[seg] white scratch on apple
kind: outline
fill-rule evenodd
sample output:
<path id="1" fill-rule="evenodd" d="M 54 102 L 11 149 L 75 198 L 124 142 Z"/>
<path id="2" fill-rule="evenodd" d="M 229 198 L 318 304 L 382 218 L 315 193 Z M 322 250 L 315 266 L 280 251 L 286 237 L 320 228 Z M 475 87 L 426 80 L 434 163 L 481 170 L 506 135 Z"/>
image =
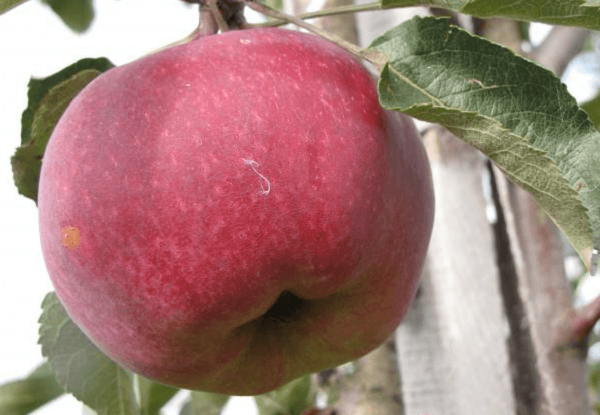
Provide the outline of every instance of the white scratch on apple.
<path id="1" fill-rule="evenodd" d="M 269 180 L 256 169 L 260 166 L 259 165 L 256 161 L 249 159 L 242 159 L 245 165 L 249 166 L 259 177 L 261 180 L 261 189 L 260 194 L 265 196 L 269 194 L 271 189 L 271 185 Z"/>

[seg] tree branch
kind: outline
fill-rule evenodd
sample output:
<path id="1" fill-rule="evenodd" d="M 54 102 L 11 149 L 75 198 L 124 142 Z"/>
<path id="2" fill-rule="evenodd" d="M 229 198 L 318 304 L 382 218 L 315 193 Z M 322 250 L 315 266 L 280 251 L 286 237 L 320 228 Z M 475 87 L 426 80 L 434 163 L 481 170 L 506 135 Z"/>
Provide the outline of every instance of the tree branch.
<path id="1" fill-rule="evenodd" d="M 587 346 L 587 338 L 596 323 L 600 318 L 600 296 L 591 303 L 578 310 L 572 310 L 563 320 L 559 325 L 556 336 L 556 346 L 559 351 L 566 348 L 585 349 Z"/>

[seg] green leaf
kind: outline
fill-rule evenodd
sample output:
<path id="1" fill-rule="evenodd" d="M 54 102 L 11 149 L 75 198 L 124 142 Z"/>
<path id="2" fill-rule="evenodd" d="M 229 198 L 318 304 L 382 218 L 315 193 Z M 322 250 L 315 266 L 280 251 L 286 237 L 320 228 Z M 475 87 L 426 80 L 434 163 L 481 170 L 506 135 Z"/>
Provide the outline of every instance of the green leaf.
<path id="1" fill-rule="evenodd" d="M 24 3 L 29 0 L 0 0 L 0 15 L 6 12 L 19 5 Z"/>
<path id="2" fill-rule="evenodd" d="M 42 354 L 47 357 L 57 381 L 68 392 L 101 415 L 135 415 L 139 414 L 134 395 L 132 377 L 131 372 L 121 368 L 107 357 L 94 345 L 90 341 L 69 317 L 54 293 L 49 293 L 45 298 L 42 305 L 43 311 L 40 320 L 40 335 L 39 342 L 42 346 Z"/>
<path id="3" fill-rule="evenodd" d="M 198 391 L 191 391 L 191 400 L 185 404 L 180 413 L 180 415 L 220 415 L 222 410 L 223 409 L 231 396 L 227 395 Z"/>
<path id="4" fill-rule="evenodd" d="M 42 0 L 45 4 L 49 5 L 52 9 L 71 30 L 81 33 L 88 29 L 94 17 L 94 10 L 92 0 Z"/>
<path id="5" fill-rule="evenodd" d="M 82 410 L 82 414 L 85 415 L 98 415 L 98 413 L 84 404 Z"/>
<path id="6" fill-rule="evenodd" d="M 39 367 L 25 379 L 19 380 L 4 384 L 0 386 L 0 414 L 5 415 L 25 415 L 46 404 L 60 396 L 64 393 L 63 388 L 59 385 L 51 371 L 47 362 L 39 366 Z"/>
<path id="7" fill-rule="evenodd" d="M 598 95 L 591 100 L 584 103 L 581 106 L 588 114 L 590 118 L 594 124 L 597 130 L 600 130 L 600 95 Z"/>
<path id="8" fill-rule="evenodd" d="M 137 381 L 140 397 L 140 407 L 143 415 L 159 415 L 160 409 L 170 401 L 179 391 L 180 389 L 158 383 L 141 376 L 142 375 L 134 375 Z"/>
<path id="9" fill-rule="evenodd" d="M 41 79 L 31 79 L 28 85 L 28 106 L 22 116 L 21 146 L 17 149 L 11 160 L 15 184 L 22 195 L 37 201 L 37 193 L 42 157 L 49 139 L 55 126 L 73 98 L 89 83 L 96 77 L 114 66 L 111 62 L 104 58 L 96 59 L 83 59 L 51 76 Z"/>
<path id="10" fill-rule="evenodd" d="M 456 135 L 483 152 L 515 183 L 531 193 L 567 237 L 589 268 L 592 246 L 600 246 L 600 136 L 587 116 L 557 77 L 550 71 L 516 55 L 510 50 L 450 25 L 447 19 L 415 17 L 374 40 L 371 47 L 390 56 L 389 62 L 384 66 L 379 83 L 380 102 L 385 108 L 399 110 L 414 117 L 443 125 Z"/>
<path id="11" fill-rule="evenodd" d="M 588 365 L 588 384 L 590 388 L 592 393 L 597 396 L 600 394 L 600 364 L 596 363 Z"/>
<path id="12" fill-rule="evenodd" d="M 435 6 L 453 10 L 457 12 L 482 18 L 501 17 L 518 20 L 544 22 L 548 24 L 583 27 L 596 30 L 600 29 L 600 0 L 531 0 L 527 1 L 513 0 L 492 1 L 488 0 L 382 0 L 382 8 L 418 6 Z"/>
<path id="13" fill-rule="evenodd" d="M 255 399 L 260 415 L 300 415 L 306 410 L 314 406 L 314 394 L 312 387 L 311 376 L 308 375 L 292 381 L 273 391 L 266 394 L 256 396 Z"/>

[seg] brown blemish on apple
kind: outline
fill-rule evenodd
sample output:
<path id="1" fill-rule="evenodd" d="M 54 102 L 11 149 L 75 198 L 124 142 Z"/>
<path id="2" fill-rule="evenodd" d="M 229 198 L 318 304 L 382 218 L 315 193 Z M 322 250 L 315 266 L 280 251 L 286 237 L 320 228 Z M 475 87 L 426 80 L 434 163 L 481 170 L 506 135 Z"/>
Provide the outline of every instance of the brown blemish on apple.
<path id="1" fill-rule="evenodd" d="M 78 228 L 70 226 L 62 227 L 62 243 L 67 249 L 72 251 L 77 249 L 80 244 L 80 233 Z"/>

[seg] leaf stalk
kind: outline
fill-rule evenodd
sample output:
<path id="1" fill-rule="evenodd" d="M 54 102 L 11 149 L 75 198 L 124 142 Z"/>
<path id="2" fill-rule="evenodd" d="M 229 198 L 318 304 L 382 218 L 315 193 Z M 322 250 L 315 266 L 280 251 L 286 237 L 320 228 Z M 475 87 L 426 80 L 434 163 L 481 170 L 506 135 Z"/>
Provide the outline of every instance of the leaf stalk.
<path id="1" fill-rule="evenodd" d="M 321 10 L 299 14 L 297 18 L 304 20 L 322 17 L 367 11 L 375 11 L 383 9 L 380 2 L 374 2 L 369 4 L 359 5 L 347 5 L 329 8 L 324 10 Z M 275 27 L 284 25 L 288 23 L 287 21 L 277 19 L 272 21 L 252 25 L 252 27 Z"/>

